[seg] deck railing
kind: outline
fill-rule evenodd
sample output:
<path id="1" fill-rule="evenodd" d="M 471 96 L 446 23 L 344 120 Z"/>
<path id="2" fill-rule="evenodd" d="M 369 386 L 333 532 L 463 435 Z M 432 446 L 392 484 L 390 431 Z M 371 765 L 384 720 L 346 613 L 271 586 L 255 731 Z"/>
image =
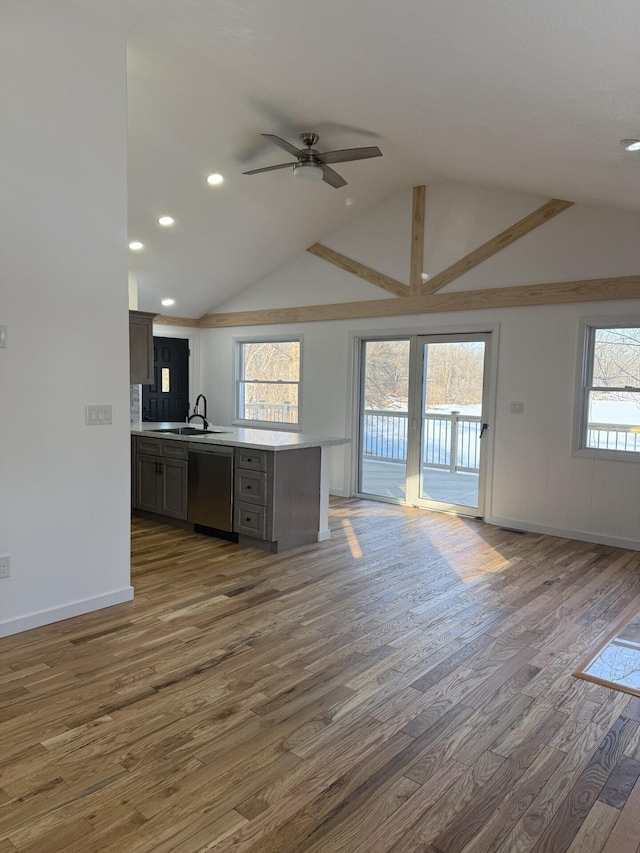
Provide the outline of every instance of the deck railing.
<path id="1" fill-rule="evenodd" d="M 244 404 L 244 418 L 249 420 L 284 423 L 298 423 L 298 406 L 289 402 L 281 403 L 269 403 L 262 401 Z"/>
<path id="2" fill-rule="evenodd" d="M 634 452 L 640 452 L 640 427 L 636 425 L 601 423 L 588 423 L 587 432 L 587 447 L 591 449 L 603 449 Z"/>
<path id="3" fill-rule="evenodd" d="M 454 411 L 449 414 L 424 414 L 423 419 L 422 465 L 454 472 L 468 472 L 477 473 L 479 469 L 481 420 L 480 416 L 462 415 Z M 364 410 L 363 439 L 363 455 L 365 459 L 406 463 L 407 455 L 408 412 L 380 410 Z M 640 427 L 632 425 L 601 423 L 589 423 L 587 447 L 597 449 L 608 449 L 640 453 Z"/>
<path id="4" fill-rule="evenodd" d="M 424 414 L 422 465 L 457 472 L 479 472 L 481 420 L 479 416 L 462 415 L 455 411 L 448 414 Z M 379 410 L 364 410 L 363 441 L 363 454 L 365 458 L 381 461 L 406 462 L 407 450 L 408 412 Z"/>

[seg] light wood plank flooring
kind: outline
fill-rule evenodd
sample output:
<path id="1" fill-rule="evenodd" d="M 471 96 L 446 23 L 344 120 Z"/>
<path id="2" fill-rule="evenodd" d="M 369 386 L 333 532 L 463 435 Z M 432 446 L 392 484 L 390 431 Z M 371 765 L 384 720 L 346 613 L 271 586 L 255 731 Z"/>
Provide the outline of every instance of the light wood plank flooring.
<path id="1" fill-rule="evenodd" d="M 331 504 L 332 540 L 314 547 L 276 556 L 139 520 L 133 522 L 133 602 L 0 641 L 0 853 L 197 853 L 321 853 L 548 853 L 638 853 L 640 839 L 640 700 L 570 676 L 590 645 L 631 606 L 640 606 L 640 553 L 531 534 L 519 535 L 472 521 L 385 504 L 344 500 Z"/>

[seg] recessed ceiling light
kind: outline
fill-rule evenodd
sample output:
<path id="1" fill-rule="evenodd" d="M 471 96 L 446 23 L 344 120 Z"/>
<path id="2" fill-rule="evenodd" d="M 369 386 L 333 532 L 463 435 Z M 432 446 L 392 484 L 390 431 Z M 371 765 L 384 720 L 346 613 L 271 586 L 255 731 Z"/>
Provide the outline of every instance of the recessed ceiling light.
<path id="1" fill-rule="evenodd" d="M 175 221 L 173 217 L 167 215 L 159 217 L 158 221 L 159 225 L 167 227 L 173 225 Z"/>
<path id="2" fill-rule="evenodd" d="M 640 139 L 625 139 L 620 141 L 621 143 L 627 151 L 636 151 L 640 150 Z"/>
<path id="3" fill-rule="evenodd" d="M 429 274 L 424 272 L 421 275 L 422 282 L 423 281 L 427 281 L 429 278 Z"/>
<path id="4" fill-rule="evenodd" d="M 222 183 L 224 179 L 222 175 L 218 173 L 213 173 L 208 176 L 207 180 L 208 184 L 213 185 L 218 185 Z"/>
<path id="5" fill-rule="evenodd" d="M 161 300 L 161 304 L 164 306 L 170 306 L 174 304 L 175 304 L 175 300 L 172 298 L 166 298 Z"/>
<path id="6" fill-rule="evenodd" d="M 347 199 L 346 197 L 345 204 L 347 206 L 351 206 L 354 204 L 354 200 L 352 197 L 348 197 Z"/>
<path id="7" fill-rule="evenodd" d="M 138 241 L 133 241 L 129 243 L 129 249 L 134 251 L 138 251 L 144 248 L 144 244 L 142 242 Z"/>

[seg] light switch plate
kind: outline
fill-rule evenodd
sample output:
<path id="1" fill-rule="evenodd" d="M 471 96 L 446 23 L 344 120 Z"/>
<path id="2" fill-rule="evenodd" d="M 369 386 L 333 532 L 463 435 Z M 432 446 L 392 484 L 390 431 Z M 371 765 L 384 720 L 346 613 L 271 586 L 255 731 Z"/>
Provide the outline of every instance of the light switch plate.
<path id="1" fill-rule="evenodd" d="M 7 348 L 7 331 L 6 326 L 0 324 L 0 348 Z"/>
<path id="2" fill-rule="evenodd" d="M 108 404 L 102 404 L 98 405 L 85 405 L 85 421 L 86 425 L 101 425 L 112 424 L 112 405 Z"/>
<path id="3" fill-rule="evenodd" d="M 510 405 L 510 410 L 511 414 L 522 415 L 524 410 L 524 403 L 522 402 L 512 401 Z"/>

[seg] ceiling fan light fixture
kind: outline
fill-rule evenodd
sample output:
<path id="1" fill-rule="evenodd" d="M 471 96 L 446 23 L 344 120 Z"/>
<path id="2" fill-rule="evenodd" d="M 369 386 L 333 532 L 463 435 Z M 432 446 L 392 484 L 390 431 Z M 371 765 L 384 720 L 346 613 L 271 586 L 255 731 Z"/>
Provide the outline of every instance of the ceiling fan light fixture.
<path id="1" fill-rule="evenodd" d="M 324 175 L 322 166 L 312 162 L 302 162 L 294 165 L 294 177 L 302 180 L 311 181 L 322 181 Z"/>

